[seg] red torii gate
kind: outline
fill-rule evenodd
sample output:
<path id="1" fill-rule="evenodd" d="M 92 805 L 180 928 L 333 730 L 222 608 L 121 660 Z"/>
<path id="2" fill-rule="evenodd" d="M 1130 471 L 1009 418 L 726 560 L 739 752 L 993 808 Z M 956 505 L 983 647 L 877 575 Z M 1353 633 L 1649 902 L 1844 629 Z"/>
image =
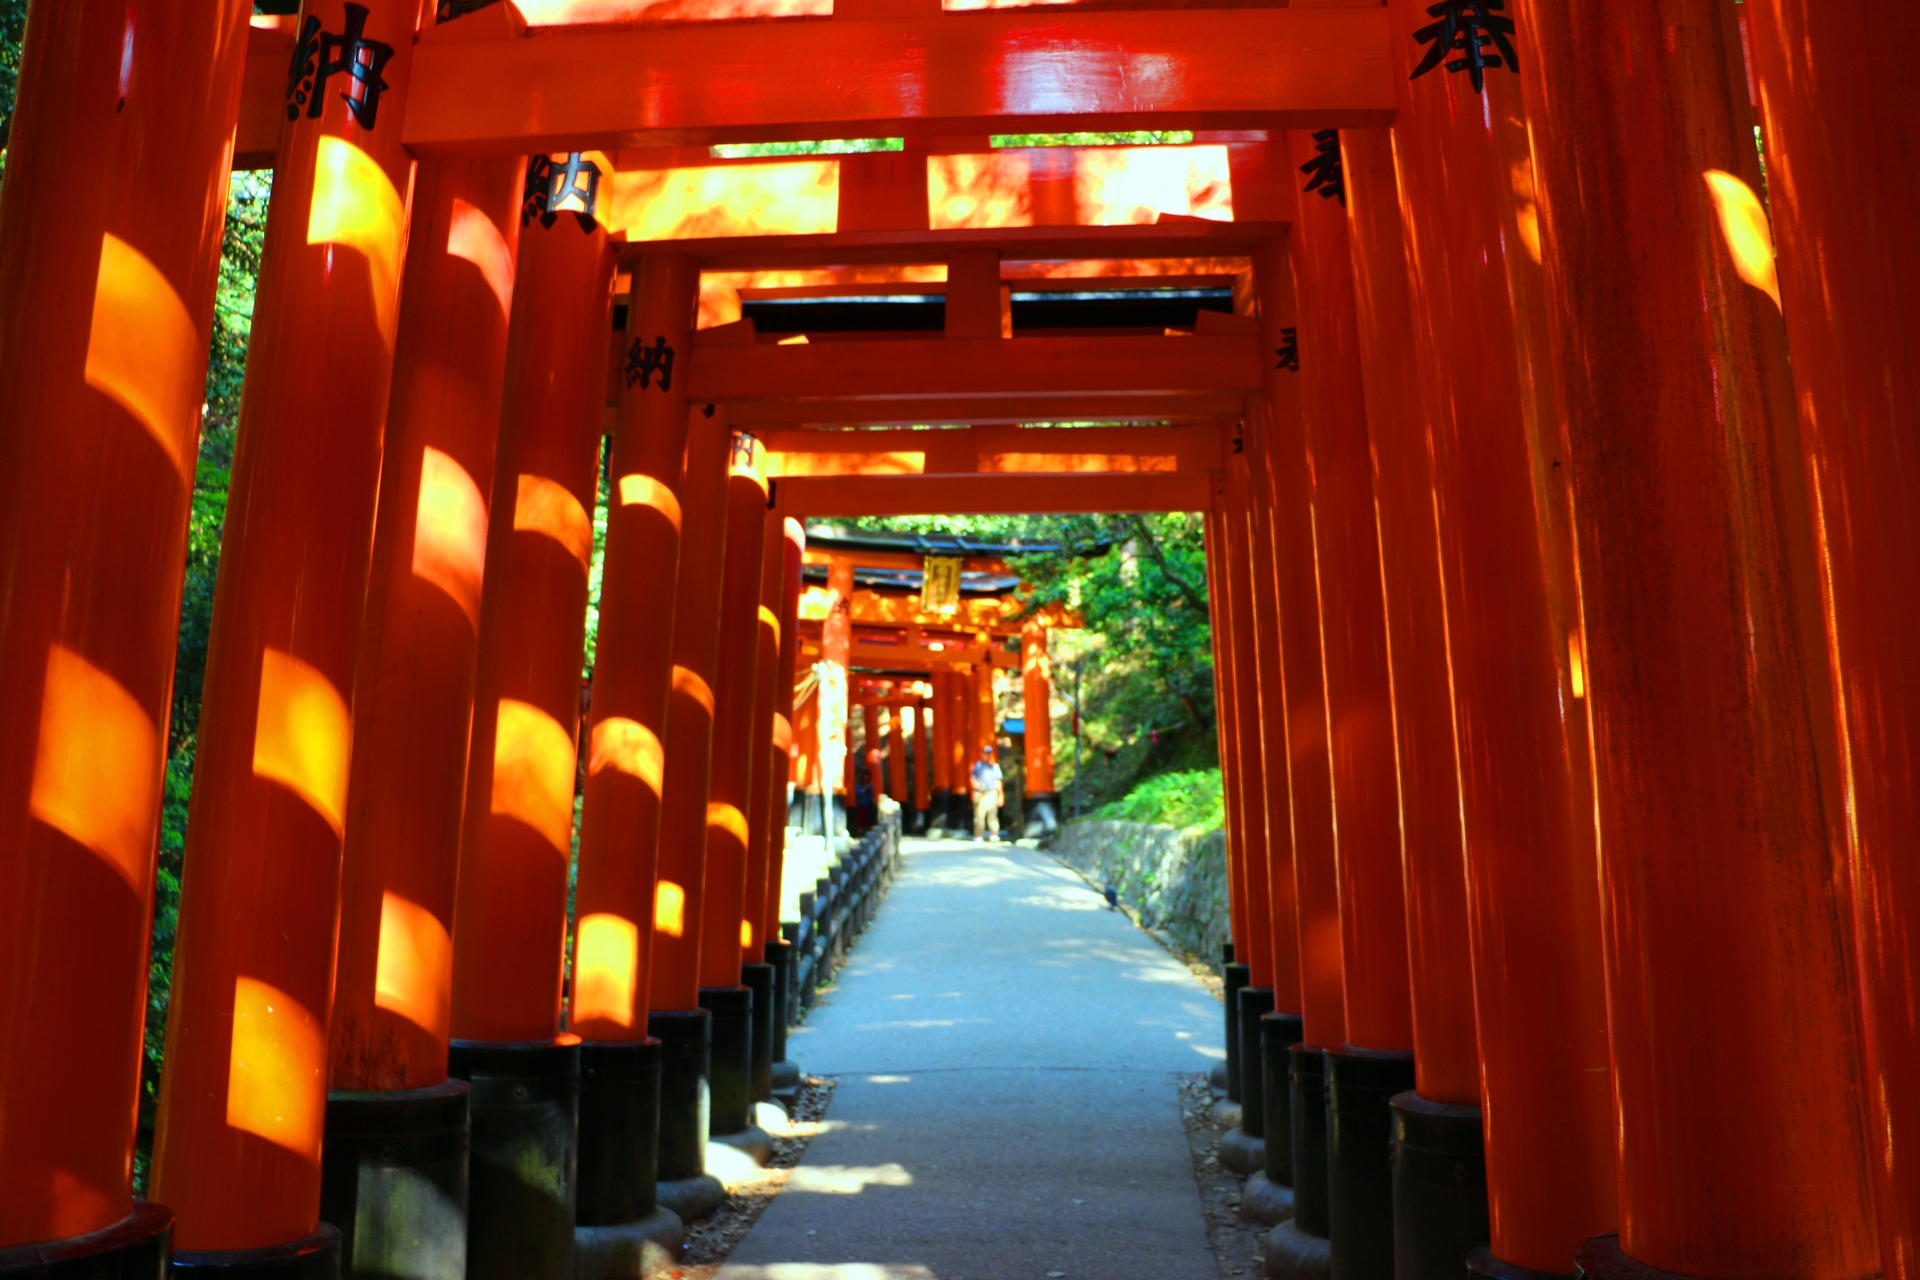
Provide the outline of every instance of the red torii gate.
<path id="1" fill-rule="evenodd" d="M 424 27 L 418 3 L 314 1 L 316 30 L 356 52 L 287 79 L 284 45 L 253 52 L 243 3 L 36 8 L 0 212 L 1 669 L 24 701 L 0 747 L 8 835 L 0 849 L 0 1247 L 158 1265 L 168 1212 L 131 1201 L 131 1137 L 165 710 L 224 175 L 233 154 L 276 149 L 276 183 L 206 690 L 154 1194 L 174 1211 L 181 1269 L 324 1267 L 320 1162 L 354 1157 L 353 1117 L 437 1128 L 466 1107 L 443 1061 L 463 1008 L 452 871 L 468 757 L 448 715 L 519 619 L 495 622 L 485 515 L 558 558 L 545 575 L 519 545 L 508 614 L 562 600 L 579 540 L 581 447 L 552 475 L 520 469 L 554 431 L 596 439 L 600 405 L 551 404 L 597 343 L 552 349 L 543 326 L 604 327 L 608 244 L 591 196 L 546 186 L 558 227 L 520 228 L 525 153 L 897 131 L 928 138 L 1045 128 L 1343 129 L 1346 207 L 1311 199 L 1251 243 L 1260 381 L 1212 515 L 1240 952 L 1325 1053 L 1336 1108 L 1419 1076 L 1401 1122 L 1440 1131 L 1485 1104 L 1493 1253 L 1475 1267 L 1696 1274 L 1901 1272 L 1913 1251 L 1920 1039 L 1906 1015 L 1916 874 L 1908 850 L 1915 592 L 1902 515 L 1920 478 L 1896 445 L 1910 412 L 1911 138 L 1877 96 L 1920 51 L 1915 22 L 1853 1 L 1752 0 L 1743 23 L 1779 189 L 1780 265 L 1770 250 L 1734 17 L 1712 0 L 1634 1 L 1577 13 L 1519 0 L 1520 65 L 1438 47 L 1429 6 L 883 16 L 524 35 L 504 6 Z M 661 354 L 622 390 L 608 559 L 630 591 L 604 602 L 582 870 L 625 869 L 576 939 L 576 982 L 594 979 L 598 1081 L 644 1061 L 650 1013 L 700 1024 L 684 986 L 708 977 L 696 902 L 655 892 L 653 821 L 698 813 L 677 856 L 754 833 L 675 790 L 666 732 L 751 742 L 776 690 L 718 658 L 768 651 L 769 561 L 724 550 L 768 533 L 752 446 L 729 479 L 726 418 L 689 414 L 697 245 L 642 254 L 626 329 Z M 573 712 L 540 702 L 552 680 L 495 700 L 494 797 L 546 839 Z M 1116 386 L 1098 351 L 1058 348 L 1080 395 L 1219 392 L 1142 348 L 1171 386 Z M 739 373 L 802 377 L 834 403 L 858 402 L 832 358 L 752 355 Z M 1337 1179 L 1325 1227 L 1348 1259 L 1366 1255 L 1366 1198 Z M 1395 894 L 1399 853 L 1341 797 L 1380 797 L 1393 777 L 1411 892 Z M 976 375 L 1012 355 L 1002 395 L 1045 384 L 1019 338 L 973 353 Z M 887 260 L 897 245 L 813 241 L 774 250 Z M 946 398 L 970 333 L 925 354 Z M 379 1096 L 341 1099 L 330 1136 L 327 1076 Z M 403 699 L 393 680 L 411 659 L 428 677 Z M 581 1199 L 587 1222 L 635 1210 Z M 1317 1225 L 1305 1166 L 1297 1222 Z M 1419 965 L 1396 959 L 1403 915 Z"/>

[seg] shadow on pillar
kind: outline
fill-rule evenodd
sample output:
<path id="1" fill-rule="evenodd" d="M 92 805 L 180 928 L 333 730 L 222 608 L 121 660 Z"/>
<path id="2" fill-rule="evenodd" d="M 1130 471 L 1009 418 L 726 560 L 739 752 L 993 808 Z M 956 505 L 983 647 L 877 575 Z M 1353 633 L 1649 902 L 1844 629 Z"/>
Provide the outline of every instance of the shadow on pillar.
<path id="1" fill-rule="evenodd" d="M 128 1216 L 96 1232 L 54 1240 L 0 1248 L 0 1275 L 9 1280 L 158 1280 L 167 1264 L 173 1213 L 162 1205 L 136 1199 Z"/>
<path id="2" fill-rule="evenodd" d="M 1490 1232 L 1481 1114 L 1479 1107 L 1430 1101 L 1413 1092 L 1404 1092 L 1391 1098 L 1394 1259 L 1394 1280 L 1458 1280 L 1469 1255 L 1489 1242 Z"/>
<path id="3" fill-rule="evenodd" d="M 1416 1078 L 1413 1054 L 1342 1047 L 1325 1051 L 1328 1172 L 1328 1218 L 1333 1280 L 1395 1280 L 1392 1146 L 1394 1122 L 1390 1099 L 1412 1089 Z"/>
<path id="4" fill-rule="evenodd" d="M 464 1080 L 451 1079 L 435 1086 L 393 1091 L 332 1090 L 327 1097 L 319 1216 L 340 1231 L 340 1275 L 374 1280 L 403 1275 L 411 1280 L 464 1280 L 466 1272 L 470 1085 Z"/>
<path id="5" fill-rule="evenodd" d="M 648 1274 L 678 1257 L 685 1237 L 682 1221 L 657 1195 L 660 1140 L 660 1108 L 664 1047 L 658 1038 L 634 1042 L 588 1042 L 580 1046 L 577 1210 L 572 1239 L 578 1280 L 616 1280 Z"/>
<path id="6" fill-rule="evenodd" d="M 1035 792 L 1024 795 L 1024 823 L 1023 832 L 1026 839 L 1041 839 L 1051 837 L 1060 828 L 1059 809 L 1059 797 L 1057 792 Z"/>
<path id="7" fill-rule="evenodd" d="M 1222 1136 L 1219 1161 L 1235 1173 L 1248 1178 L 1266 1166 L 1265 1138 L 1266 1128 L 1262 1067 L 1261 1017 L 1275 1008 L 1273 989 L 1247 986 L 1238 991 L 1237 1039 L 1239 1046 L 1239 1068 L 1241 1079 L 1241 1125 Z"/>
<path id="8" fill-rule="evenodd" d="M 719 1180 L 706 1172 L 706 1152 L 711 1102 L 708 1074 L 711 1014 L 704 1009 L 651 1013 L 648 1032 L 661 1043 L 659 1082 L 657 1200 L 687 1223 L 709 1215 L 727 1196 Z"/>
<path id="9" fill-rule="evenodd" d="M 454 1040 L 449 1047 L 449 1074 L 470 1083 L 467 1250 L 467 1280 L 573 1280 L 581 1046 L 571 1040 L 509 1043 Z"/>

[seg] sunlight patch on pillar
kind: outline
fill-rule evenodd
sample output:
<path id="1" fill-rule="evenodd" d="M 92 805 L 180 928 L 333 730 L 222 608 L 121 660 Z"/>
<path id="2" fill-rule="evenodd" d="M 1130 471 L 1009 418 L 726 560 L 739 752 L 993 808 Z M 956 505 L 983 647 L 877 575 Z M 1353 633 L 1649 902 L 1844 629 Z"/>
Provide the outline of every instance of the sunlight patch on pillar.
<path id="1" fill-rule="evenodd" d="M 401 1016 L 440 1040 L 448 1034 L 452 967 L 451 940 L 447 927 L 426 908 L 388 890 L 383 895 L 376 973 L 375 1006 Z"/>
<path id="2" fill-rule="evenodd" d="M 677 497 L 671 489 L 652 477 L 638 473 L 619 477 L 618 488 L 622 506 L 646 506 L 660 512 L 671 524 L 677 533 L 681 527 L 681 509 Z"/>
<path id="3" fill-rule="evenodd" d="M 452 204 L 452 215 L 447 244 L 448 255 L 468 261 L 477 268 L 498 301 L 503 318 L 510 314 L 515 280 L 515 265 L 513 256 L 500 232 L 490 218 L 478 208 L 456 197 Z"/>
<path id="4" fill-rule="evenodd" d="M 779 160 L 759 163 L 737 163 L 674 169 L 619 171 L 614 178 L 610 231 L 626 231 L 629 243 L 690 238 L 800 234 L 831 234 L 838 230 L 840 160 Z"/>
<path id="5" fill-rule="evenodd" d="M 318 1162 L 324 1129 L 326 1052 L 323 1030 L 315 1016 L 299 1002 L 272 985 L 243 975 L 236 979 L 226 1112 L 227 1125 L 260 1137 L 312 1162 Z"/>
<path id="6" fill-rule="evenodd" d="M 514 522 L 515 531 L 534 533 L 551 538 L 570 553 L 585 572 L 590 566 L 593 540 L 592 520 L 581 503 L 567 487 L 540 476 L 523 474 L 518 477 Z"/>
<path id="7" fill-rule="evenodd" d="M 714 709 L 714 696 L 708 684 L 696 673 L 685 667 L 674 665 L 672 672 L 672 692 L 676 695 L 691 698 L 710 716 Z"/>
<path id="8" fill-rule="evenodd" d="M 706 823 L 709 839 L 717 831 L 730 837 L 743 847 L 748 843 L 748 825 L 745 815 L 734 805 L 711 801 L 707 806 Z"/>
<path id="9" fill-rule="evenodd" d="M 571 851 L 575 744 L 570 731 L 542 709 L 514 699 L 501 699 L 497 709 L 494 770 L 489 811 L 519 820 L 535 830 L 563 857 Z"/>
<path id="10" fill-rule="evenodd" d="M 581 1020 L 603 1019 L 623 1027 L 633 1026 L 638 973 L 638 928 L 634 923 L 611 914 L 597 913 L 583 917 L 578 927 L 576 958 L 576 993 L 573 1008 L 574 1018 Z"/>
<path id="11" fill-rule="evenodd" d="M 253 761 L 254 774 L 287 786 L 317 811 L 339 835 L 344 833 L 344 815 L 352 732 L 348 704 L 322 672 L 282 652 L 267 648 L 263 653 Z"/>
<path id="12" fill-rule="evenodd" d="M 374 319 L 389 349 L 394 341 L 398 302 L 398 284 L 405 243 L 406 213 L 404 203 L 384 169 L 361 149 L 342 139 L 324 135 L 319 141 L 307 238 L 308 245 L 330 244 L 352 249 L 364 256 L 370 272 Z"/>
<path id="13" fill-rule="evenodd" d="M 606 768 L 612 768 L 638 780 L 657 797 L 662 794 L 664 753 L 659 739 L 649 728 L 627 717 L 607 717 L 593 726 L 588 771 L 591 777 Z"/>
<path id="14" fill-rule="evenodd" d="M 488 513 L 484 497 L 468 472 L 451 456 L 431 447 L 424 449 L 417 507 L 412 569 L 415 575 L 437 586 L 455 601 L 477 631 L 483 584 Z"/>
<path id="15" fill-rule="evenodd" d="M 1703 175 L 1714 203 L 1723 235 L 1738 275 L 1743 281 L 1767 294 L 1779 309 L 1781 304 L 1773 241 L 1765 209 L 1750 187 L 1738 176 L 1719 170 L 1707 170 Z"/>
<path id="16" fill-rule="evenodd" d="M 161 750 L 158 731 L 147 712 L 116 680 L 72 651 L 56 644 L 49 648 L 29 806 L 32 817 L 65 834 L 97 855 L 143 899 L 154 851 Z"/>
<path id="17" fill-rule="evenodd" d="M 753 945 L 755 934 L 752 922 L 744 918 L 740 922 L 740 943 L 743 950 L 750 949 Z"/>
<path id="18" fill-rule="evenodd" d="M 146 429 L 162 449 L 185 487 L 192 484 L 204 383 L 206 344 L 181 298 L 157 267 L 130 245 L 107 233 L 102 240 L 84 375 L 86 383 L 118 403 Z"/>
<path id="19" fill-rule="evenodd" d="M 685 889 L 677 883 L 661 879 L 656 886 L 655 917 L 655 927 L 657 931 L 671 937 L 678 938 L 684 936 L 686 895 Z"/>

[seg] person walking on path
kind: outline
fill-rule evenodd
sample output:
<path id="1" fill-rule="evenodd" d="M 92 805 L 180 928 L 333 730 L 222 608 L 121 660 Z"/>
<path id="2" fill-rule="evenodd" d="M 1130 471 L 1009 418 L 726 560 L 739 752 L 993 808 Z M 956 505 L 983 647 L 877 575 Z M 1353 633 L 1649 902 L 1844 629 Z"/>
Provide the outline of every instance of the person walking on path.
<path id="1" fill-rule="evenodd" d="M 1004 802 L 1003 774 L 995 760 L 993 747 L 982 747 L 981 758 L 972 766 L 971 775 L 972 792 L 974 799 L 973 826 L 974 840 L 986 840 L 988 831 L 996 842 L 1000 838 L 999 809 Z"/>

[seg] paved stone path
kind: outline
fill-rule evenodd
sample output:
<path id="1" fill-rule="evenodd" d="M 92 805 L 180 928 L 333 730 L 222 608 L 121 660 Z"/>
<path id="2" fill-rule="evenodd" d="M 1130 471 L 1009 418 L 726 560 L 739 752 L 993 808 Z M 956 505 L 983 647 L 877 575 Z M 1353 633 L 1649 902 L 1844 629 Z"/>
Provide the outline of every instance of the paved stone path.
<path id="1" fill-rule="evenodd" d="M 808 1073 L 839 1078 L 824 1127 L 788 1183 L 719 1273 L 723 1280 L 1217 1280 L 1178 1106 L 1175 1076 L 1205 1071 L 1223 1058 L 1221 1007 L 1192 974 L 1071 872 L 1043 853 L 1011 846 L 908 840 L 904 869 L 829 996 L 789 1040 L 789 1056 Z"/>

